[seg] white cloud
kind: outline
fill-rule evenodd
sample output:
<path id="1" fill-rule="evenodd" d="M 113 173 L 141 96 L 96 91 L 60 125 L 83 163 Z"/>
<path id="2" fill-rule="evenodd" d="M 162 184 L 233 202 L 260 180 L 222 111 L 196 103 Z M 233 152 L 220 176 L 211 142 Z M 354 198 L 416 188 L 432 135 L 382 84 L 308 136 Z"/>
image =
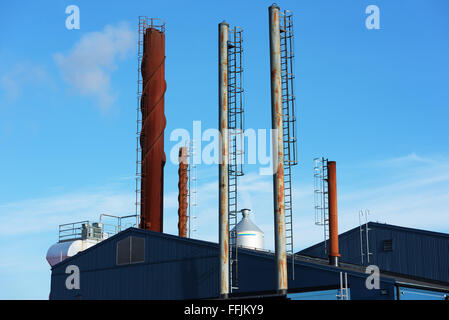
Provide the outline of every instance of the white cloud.
<path id="1" fill-rule="evenodd" d="M 86 220 L 97 221 L 101 213 L 106 213 L 121 216 L 127 215 L 134 212 L 134 206 L 135 196 L 133 192 L 126 193 L 114 191 L 94 191 L 92 192 L 76 192 L 53 197 L 48 197 L 26 200 L 18 202 L 8 203 L 0 205 L 0 233 L 2 236 L 38 233 L 49 231 L 57 232 L 57 229 L 60 224 Z"/>
<path id="2" fill-rule="evenodd" d="M 339 231 L 343 232 L 358 226 L 358 210 L 368 208 L 371 212 L 371 220 L 404 226 L 446 232 L 449 228 L 449 177 L 440 173 L 447 171 L 448 163 L 441 162 L 438 166 L 428 161 L 425 167 L 407 166 L 400 167 L 404 178 L 390 177 L 381 182 L 362 184 L 354 191 L 339 187 Z M 8 235 L 54 231 L 60 223 L 89 219 L 97 219 L 100 213 L 109 213 L 115 215 L 124 215 L 134 212 L 135 192 L 101 191 L 71 193 L 59 196 L 28 200 L 0 205 L 0 234 Z M 274 249 L 273 230 L 273 211 L 272 178 L 252 172 L 242 177 L 239 183 L 239 208 L 252 208 L 252 219 L 265 233 L 266 249 Z M 299 250 L 322 240 L 322 229 L 314 225 L 313 185 L 293 179 L 294 234 L 295 250 Z M 218 192 L 217 183 L 213 178 L 198 184 L 198 206 L 195 211 L 197 218 L 195 238 L 218 242 Z M 178 209 L 177 188 L 165 193 L 164 199 L 164 233 L 177 234 Z M 340 172 L 339 180 L 342 185 L 345 178 Z M 386 170 L 384 163 L 379 164 L 380 170 Z M 397 166 L 392 166 L 391 170 L 398 171 Z"/>
<path id="3" fill-rule="evenodd" d="M 378 162 L 378 168 L 385 178 L 381 183 L 367 181 L 356 190 L 341 193 L 339 197 L 339 208 L 342 224 L 346 230 L 352 228 L 358 224 L 358 213 L 360 209 L 370 209 L 370 221 L 378 221 L 401 226 L 443 232 L 447 232 L 449 228 L 449 173 L 449 162 L 420 156 L 413 153 L 407 156 Z"/>
<path id="4" fill-rule="evenodd" d="M 346 181 L 343 170 L 337 173 L 340 187 L 338 191 L 339 231 L 341 233 L 358 226 L 358 213 L 360 209 L 370 209 L 370 220 L 408 227 L 444 232 L 449 231 L 449 174 L 449 162 L 440 161 L 412 154 L 408 156 L 381 161 L 376 164 L 370 163 L 371 171 L 376 170 L 393 174 L 384 174 L 382 181 L 358 180 L 349 181 L 357 188 L 344 188 Z M 259 175 L 253 171 L 239 179 L 239 208 L 251 208 L 253 213 L 251 219 L 265 232 L 265 248 L 272 250 L 274 246 L 272 177 Z M 293 176 L 293 220 L 295 252 L 323 240 L 323 228 L 314 225 L 314 213 L 313 180 L 312 174 L 307 184 Z M 218 187 L 216 181 L 208 181 L 198 186 L 198 206 L 197 210 L 198 230 L 195 238 L 218 242 Z M 171 211 L 167 208 L 165 231 L 177 235 L 177 192 L 168 194 Z M 353 170 L 360 170 L 361 175 L 366 169 L 367 161 Z M 397 166 L 398 161 L 407 161 L 407 165 Z"/>
<path id="5" fill-rule="evenodd" d="M 82 95 L 93 97 L 101 108 L 105 109 L 109 107 L 114 103 L 116 96 L 111 87 L 111 75 L 117 68 L 118 61 L 125 59 L 136 48 L 136 34 L 126 23 L 122 23 L 116 26 L 107 25 L 102 31 L 94 32 L 90 32 L 83 35 L 79 42 L 76 43 L 68 54 L 57 53 L 53 56 L 60 70 L 63 78 L 74 90 Z"/>
<path id="6" fill-rule="evenodd" d="M 23 61 L 14 65 L 11 69 L 1 76 L 0 81 L 0 85 L 3 90 L 5 95 L 9 100 L 13 100 L 19 97 L 27 86 L 35 86 L 50 85 L 51 81 L 50 77 L 45 67 L 41 65 L 35 64 L 27 61 Z"/>
<path id="7" fill-rule="evenodd" d="M 392 166 L 393 165 L 407 165 L 414 162 L 417 163 L 432 164 L 436 164 L 436 160 L 419 156 L 414 152 L 411 153 L 405 156 L 388 159 L 379 162 L 378 165 Z"/>

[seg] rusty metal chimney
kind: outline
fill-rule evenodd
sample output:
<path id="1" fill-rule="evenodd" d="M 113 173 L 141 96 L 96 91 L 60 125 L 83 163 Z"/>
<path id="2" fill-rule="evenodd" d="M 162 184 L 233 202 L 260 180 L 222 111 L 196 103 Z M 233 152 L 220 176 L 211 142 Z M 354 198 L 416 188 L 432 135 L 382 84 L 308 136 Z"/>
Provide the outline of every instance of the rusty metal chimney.
<path id="1" fill-rule="evenodd" d="M 220 258 L 220 265 L 219 269 L 220 275 L 220 298 L 227 298 L 229 293 L 229 228 L 228 205 L 228 117 L 228 60 L 227 56 L 228 42 L 228 33 L 229 25 L 225 22 L 219 23 L 219 111 L 219 127 L 220 135 L 219 180 L 219 236 Z"/>
<path id="2" fill-rule="evenodd" d="M 181 237 L 187 237 L 187 210 L 188 202 L 187 204 L 188 188 L 187 184 L 188 182 L 188 161 L 187 148 L 182 146 L 179 150 L 179 164 L 178 173 L 179 177 L 178 188 L 179 192 L 178 197 L 178 235 Z"/>
<path id="3" fill-rule="evenodd" d="M 329 252 L 329 264 L 336 266 L 338 267 L 340 254 L 339 255 L 338 234 L 338 224 L 337 201 L 337 192 L 336 169 L 336 161 L 328 161 L 327 165 L 328 177 L 328 189 L 329 211 L 329 235 L 330 239 Z"/>
<path id="4" fill-rule="evenodd" d="M 272 123 L 273 137 L 273 169 L 274 173 L 273 178 L 274 212 L 275 240 L 276 280 L 276 287 L 279 294 L 287 294 L 287 267 L 286 246 L 285 223 L 284 184 L 284 169 L 283 165 L 284 161 L 283 144 L 283 121 L 282 98 L 281 71 L 281 55 L 280 32 L 280 17 L 279 19 L 280 10 L 278 6 L 274 4 L 269 7 L 269 28 L 270 50 L 271 98 Z"/>
<path id="5" fill-rule="evenodd" d="M 159 232 L 163 232 L 163 187 L 164 177 L 163 172 L 166 160 L 164 149 L 164 132 L 166 124 L 166 119 L 164 113 L 164 97 L 166 89 L 165 74 L 165 33 L 152 27 L 148 27 L 145 32 L 143 42 L 143 55 L 141 67 L 142 77 L 142 94 L 141 101 L 142 127 L 140 136 L 141 154 L 141 214 L 140 228 Z"/>

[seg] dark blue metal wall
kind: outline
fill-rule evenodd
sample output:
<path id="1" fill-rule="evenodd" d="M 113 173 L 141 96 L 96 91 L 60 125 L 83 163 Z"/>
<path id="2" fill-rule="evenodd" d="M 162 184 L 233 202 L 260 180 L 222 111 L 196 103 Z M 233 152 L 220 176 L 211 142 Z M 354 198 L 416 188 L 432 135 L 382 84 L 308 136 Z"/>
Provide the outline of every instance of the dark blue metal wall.
<path id="1" fill-rule="evenodd" d="M 52 270 L 51 290 L 50 299 L 185 299 L 214 298 L 218 296 L 218 254 L 218 244 L 130 228 L 111 238 L 54 266 Z M 239 253 L 239 288 L 238 293 L 251 293 L 275 290 L 275 282 L 274 256 L 270 253 L 241 249 Z M 340 284 L 339 269 L 325 265 L 317 265 L 307 262 L 295 261 L 295 280 L 289 280 L 289 289 L 305 290 L 328 287 L 338 288 Z M 394 299 L 394 280 L 381 278 L 381 290 L 367 290 L 365 286 L 366 274 L 348 271 L 348 279 L 352 299 Z M 131 235 L 145 238 L 145 263 L 120 266 L 116 266 L 116 246 L 118 241 Z M 80 290 L 68 290 L 64 284 L 68 276 L 65 272 L 67 265 L 76 265 L 80 270 Z"/>
<path id="2" fill-rule="evenodd" d="M 382 270 L 406 275 L 414 277 L 440 281 L 449 282 L 449 235 L 445 234 L 421 230 L 406 228 L 384 224 L 368 222 L 369 233 L 369 246 L 371 254 L 369 264 L 366 257 L 366 235 L 363 228 L 362 241 L 363 249 L 365 253 L 363 265 L 376 265 Z M 359 228 L 355 228 L 344 233 L 339 236 L 339 243 L 341 256 L 341 261 L 360 265 L 362 260 L 361 255 L 361 245 Z M 320 243 L 311 247 L 301 251 L 300 254 L 316 257 L 324 257 L 324 244 Z M 392 240 L 392 251 L 384 251 L 384 240 Z"/>

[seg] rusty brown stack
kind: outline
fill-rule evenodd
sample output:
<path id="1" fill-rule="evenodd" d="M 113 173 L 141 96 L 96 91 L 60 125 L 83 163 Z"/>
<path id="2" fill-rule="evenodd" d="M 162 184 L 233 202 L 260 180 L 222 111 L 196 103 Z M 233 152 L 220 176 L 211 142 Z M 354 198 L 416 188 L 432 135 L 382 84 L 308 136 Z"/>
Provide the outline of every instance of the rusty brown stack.
<path id="1" fill-rule="evenodd" d="M 178 188 L 179 192 L 178 197 L 178 205 L 179 203 L 178 212 L 178 235 L 181 237 L 187 237 L 187 210 L 188 202 L 187 204 L 188 188 L 187 184 L 188 182 L 188 173 L 187 175 L 188 167 L 187 148 L 182 146 L 179 150 L 179 164 L 178 173 L 179 177 Z"/>
<path id="2" fill-rule="evenodd" d="M 328 188 L 329 210 L 329 230 L 330 240 L 329 263 L 335 266 L 338 266 L 340 254 L 339 255 L 338 232 L 338 224 L 337 201 L 337 192 L 336 169 L 336 161 L 328 161 L 327 167 L 328 175 Z"/>
<path id="3" fill-rule="evenodd" d="M 163 232 L 163 187 L 164 177 L 163 172 L 166 160 L 164 150 L 164 131 L 166 124 L 166 120 L 164 112 L 164 95 L 166 90 L 165 73 L 165 34 L 153 28 L 147 28 L 144 35 L 143 51 L 143 55 L 141 68 L 142 72 L 142 95 L 141 99 L 142 127 L 140 138 L 141 150 L 142 150 L 141 169 L 142 174 L 141 183 L 141 217 L 140 226 L 142 229 Z"/>

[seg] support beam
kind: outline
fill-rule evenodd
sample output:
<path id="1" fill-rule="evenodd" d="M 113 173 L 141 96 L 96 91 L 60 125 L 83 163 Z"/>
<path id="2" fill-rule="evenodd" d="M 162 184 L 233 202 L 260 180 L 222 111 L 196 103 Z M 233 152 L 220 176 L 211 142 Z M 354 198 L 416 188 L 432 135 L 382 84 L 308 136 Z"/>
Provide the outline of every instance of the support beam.
<path id="1" fill-rule="evenodd" d="M 279 294 L 287 294 L 287 269 L 286 246 L 285 224 L 284 183 L 284 167 L 283 138 L 283 121 L 282 98 L 281 71 L 281 56 L 279 7 L 275 5 L 269 6 L 269 28 L 270 50 L 271 98 L 272 121 L 273 137 L 273 169 L 274 173 L 273 178 L 274 212 L 275 240 L 276 278 L 276 287 Z"/>
<path id="2" fill-rule="evenodd" d="M 229 294 L 229 228 L 228 205 L 228 132 L 228 60 L 227 56 L 228 34 L 229 25 L 225 22 L 219 23 L 219 115 L 220 146 L 219 169 L 219 236 L 220 258 L 220 265 L 219 269 L 220 277 L 220 285 L 219 289 L 221 298 L 227 298 Z"/>

